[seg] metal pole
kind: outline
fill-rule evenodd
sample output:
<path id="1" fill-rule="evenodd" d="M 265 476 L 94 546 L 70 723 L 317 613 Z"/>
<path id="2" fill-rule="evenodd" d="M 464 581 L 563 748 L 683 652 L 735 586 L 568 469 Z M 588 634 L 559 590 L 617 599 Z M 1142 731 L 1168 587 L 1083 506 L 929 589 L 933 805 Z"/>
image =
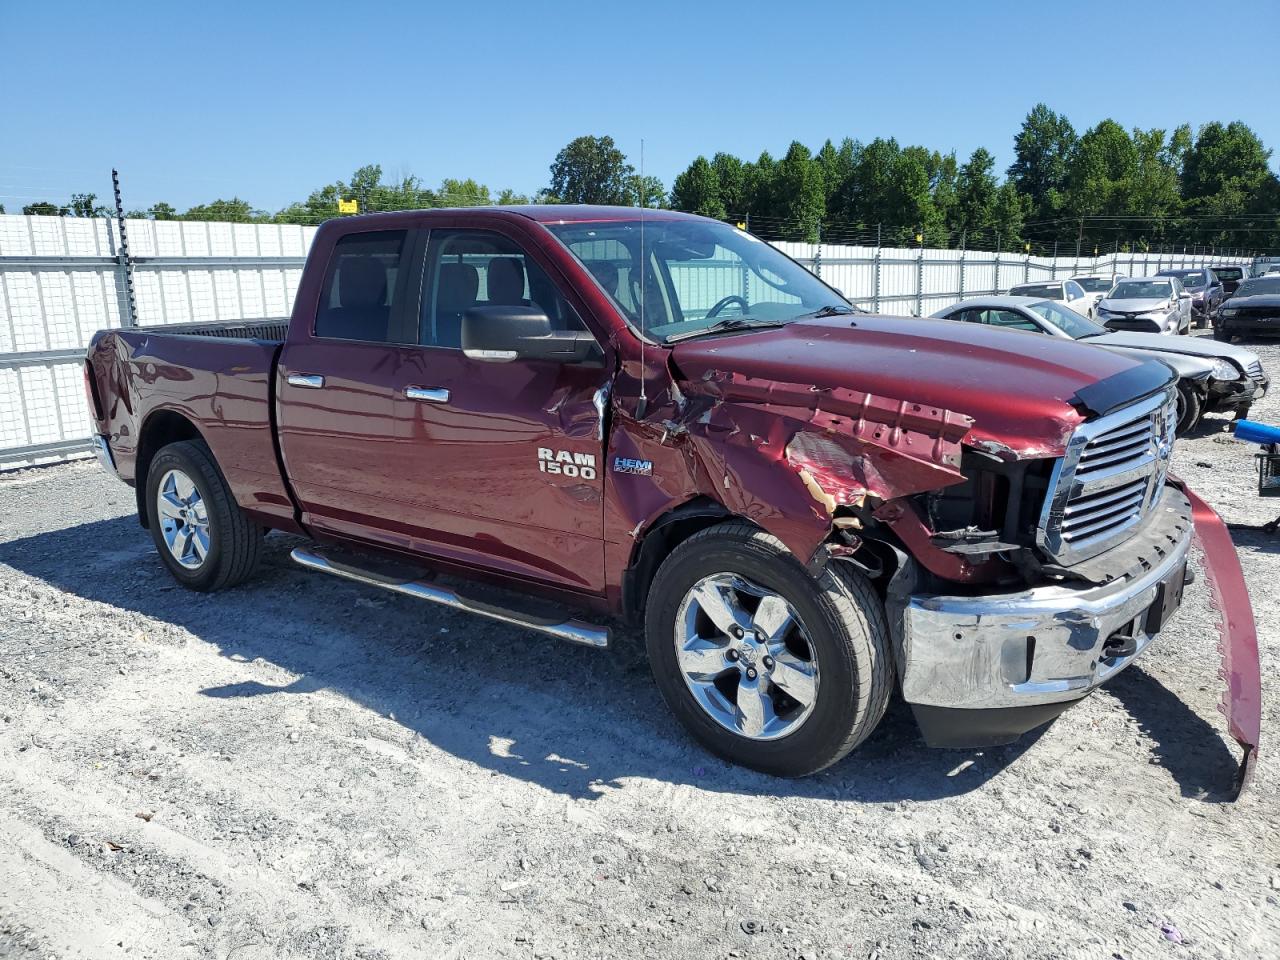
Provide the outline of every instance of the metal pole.
<path id="1" fill-rule="evenodd" d="M 1055 239 L 1053 251 L 1053 258 L 1051 278 L 1052 279 L 1056 280 L 1058 264 L 1057 265 L 1058 251 L 1058 241 Z"/>
<path id="2" fill-rule="evenodd" d="M 881 299 L 881 257 L 882 225 L 877 223 L 877 238 L 873 277 L 874 284 L 873 289 L 873 304 L 875 313 L 879 313 L 881 308 L 880 297 Z"/>
<path id="3" fill-rule="evenodd" d="M 960 251 L 959 276 L 959 298 L 963 300 L 965 296 L 965 277 L 966 255 L 966 233 L 962 232 Z"/>
<path id="4" fill-rule="evenodd" d="M 816 230 L 816 237 L 817 241 L 815 250 L 814 261 L 814 272 L 820 279 L 822 275 L 821 268 L 821 246 L 822 242 L 821 233 L 821 225 L 819 224 Z"/>
<path id="5" fill-rule="evenodd" d="M 994 286 L 993 295 L 999 295 L 1000 291 L 1000 273 L 1001 259 L 1000 255 L 1001 239 L 1000 235 L 997 231 L 996 240 L 996 252 L 994 272 Z"/>
<path id="6" fill-rule="evenodd" d="M 116 216 L 119 234 L 119 244 L 117 249 L 118 279 L 124 294 L 121 298 L 121 326 L 134 327 L 138 326 L 132 261 L 130 256 L 126 220 L 124 213 L 118 170 L 111 170 Z"/>
<path id="7" fill-rule="evenodd" d="M 923 231 L 921 237 L 921 245 L 918 252 L 917 263 L 917 278 L 916 301 L 916 307 L 915 316 L 922 316 L 923 287 L 924 279 Z"/>

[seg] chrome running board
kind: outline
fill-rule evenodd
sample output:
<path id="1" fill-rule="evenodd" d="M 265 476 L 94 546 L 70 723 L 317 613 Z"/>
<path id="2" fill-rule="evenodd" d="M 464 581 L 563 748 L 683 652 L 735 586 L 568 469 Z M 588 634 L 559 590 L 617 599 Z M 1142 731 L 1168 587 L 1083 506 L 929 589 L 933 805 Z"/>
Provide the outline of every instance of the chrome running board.
<path id="1" fill-rule="evenodd" d="M 610 632 L 608 628 L 574 619 L 560 621 L 530 616 L 517 611 L 468 599 L 451 590 L 420 580 L 400 580 L 344 563 L 338 563 L 318 553 L 300 547 L 292 550 L 291 558 L 303 567 L 484 617 L 545 634 L 573 643 L 601 649 L 609 648 Z"/>

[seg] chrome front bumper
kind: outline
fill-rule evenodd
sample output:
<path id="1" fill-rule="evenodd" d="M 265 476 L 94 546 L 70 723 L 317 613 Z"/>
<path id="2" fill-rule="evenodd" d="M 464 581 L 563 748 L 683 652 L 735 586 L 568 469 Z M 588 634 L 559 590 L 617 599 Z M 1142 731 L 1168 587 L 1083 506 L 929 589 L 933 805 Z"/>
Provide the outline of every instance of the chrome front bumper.
<path id="1" fill-rule="evenodd" d="M 971 597 L 912 594 L 902 608 L 900 664 L 904 699 L 914 705 L 963 711 L 1031 707 L 1068 703 L 1084 696 L 1134 661 L 1155 637 L 1147 631 L 1147 613 L 1156 601 L 1161 584 L 1180 574 L 1187 560 L 1193 531 L 1188 523 L 1178 534 L 1172 549 L 1142 574 L 1096 586 L 1045 586 L 1008 594 Z M 1106 656 L 1107 639 L 1125 632 L 1132 637 L 1132 651 L 1122 656 Z M 1156 510 L 1174 511 L 1163 498 Z"/>

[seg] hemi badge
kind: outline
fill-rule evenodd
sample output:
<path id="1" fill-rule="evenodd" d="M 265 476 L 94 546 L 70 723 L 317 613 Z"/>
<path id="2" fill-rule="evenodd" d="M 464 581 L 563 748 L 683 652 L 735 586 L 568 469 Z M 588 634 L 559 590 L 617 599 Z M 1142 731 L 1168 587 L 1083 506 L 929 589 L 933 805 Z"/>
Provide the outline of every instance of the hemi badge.
<path id="1" fill-rule="evenodd" d="M 646 476 L 651 476 L 653 469 L 652 461 L 620 457 L 615 457 L 613 463 L 613 470 L 618 473 Z"/>

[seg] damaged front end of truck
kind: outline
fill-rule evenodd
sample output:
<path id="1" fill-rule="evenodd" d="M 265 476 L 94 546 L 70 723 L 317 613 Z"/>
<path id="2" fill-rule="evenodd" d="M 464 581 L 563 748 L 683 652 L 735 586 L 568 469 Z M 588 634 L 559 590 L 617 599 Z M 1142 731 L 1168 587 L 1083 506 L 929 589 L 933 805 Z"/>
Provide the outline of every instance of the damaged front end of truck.
<path id="1" fill-rule="evenodd" d="M 966 411 L 912 398 L 909 383 L 895 396 L 770 377 L 717 362 L 712 349 L 672 358 L 672 392 L 614 434 L 610 454 L 659 463 L 674 457 L 691 479 L 689 492 L 713 490 L 726 511 L 758 522 L 812 567 L 847 562 L 878 583 L 893 633 L 899 683 L 929 745 L 956 748 L 1006 743 L 1053 718 L 1137 659 L 1180 605 L 1193 536 L 1201 542 L 1204 569 L 1223 620 L 1221 646 L 1229 731 L 1244 750 L 1236 794 L 1246 786 L 1256 758 L 1260 710 L 1257 644 L 1249 600 L 1231 541 L 1216 513 L 1167 471 L 1175 424 L 1168 368 L 1145 364 L 1077 389 L 1055 415 L 1037 415 L 1034 429 L 995 429 Z"/>

